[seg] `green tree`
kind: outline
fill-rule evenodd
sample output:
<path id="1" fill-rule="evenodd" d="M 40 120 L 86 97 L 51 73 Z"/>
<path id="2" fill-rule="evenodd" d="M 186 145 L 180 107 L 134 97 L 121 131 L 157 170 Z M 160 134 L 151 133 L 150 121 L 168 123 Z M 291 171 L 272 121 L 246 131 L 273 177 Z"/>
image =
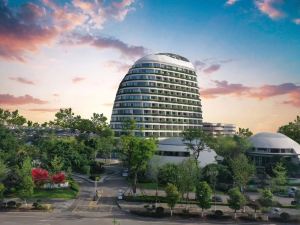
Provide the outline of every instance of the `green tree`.
<path id="1" fill-rule="evenodd" d="M 253 135 L 253 134 L 252 130 L 251 132 L 249 128 L 239 128 L 237 134 L 238 136 L 242 137 L 247 138 Z"/>
<path id="2" fill-rule="evenodd" d="M 3 196 L 5 189 L 5 188 L 4 184 L 0 182 L 0 200 L 4 199 L 3 198 Z"/>
<path id="3" fill-rule="evenodd" d="M 173 211 L 173 210 L 176 204 L 179 200 L 180 199 L 180 195 L 178 191 L 176 186 L 173 184 L 167 184 L 166 188 L 165 189 L 166 195 L 166 199 L 167 203 L 170 208 L 170 213 L 172 217 Z"/>
<path id="4" fill-rule="evenodd" d="M 195 190 L 196 183 L 200 176 L 200 169 L 197 164 L 195 159 L 191 157 L 191 158 L 185 160 L 181 163 L 178 166 L 178 174 L 177 181 L 176 185 L 183 198 L 185 193 L 185 198 L 187 204 L 189 199 L 189 194 L 190 192 Z"/>
<path id="5" fill-rule="evenodd" d="M 166 164 L 159 168 L 158 175 L 158 183 L 163 186 L 168 184 L 169 183 L 176 185 L 177 184 L 177 180 L 179 171 L 178 165 L 169 163 Z"/>
<path id="6" fill-rule="evenodd" d="M 211 206 L 211 202 L 212 192 L 211 188 L 208 184 L 207 182 L 203 181 L 201 183 L 200 181 L 196 187 L 196 197 L 199 207 L 201 207 L 202 210 L 201 215 L 203 218 L 204 210 L 205 209 L 209 209 Z"/>
<path id="7" fill-rule="evenodd" d="M 234 217 L 236 220 L 236 211 L 241 209 L 246 203 L 246 200 L 244 196 L 239 190 L 238 188 L 233 188 L 228 191 L 228 193 L 229 197 L 228 202 L 229 207 L 234 210 Z"/>
<path id="8" fill-rule="evenodd" d="M 216 141 L 214 145 L 214 149 L 215 149 L 217 154 L 223 157 L 224 157 L 225 161 L 229 161 L 234 158 L 241 154 L 245 154 L 245 153 L 251 146 L 251 145 L 248 139 L 237 135 L 232 136 L 234 137 L 226 136 L 221 136 L 216 138 Z"/>
<path id="9" fill-rule="evenodd" d="M 18 171 L 18 175 L 20 178 L 19 188 L 18 192 L 19 196 L 25 200 L 26 202 L 26 199 L 32 196 L 34 188 L 34 181 L 33 183 L 31 172 L 32 168 L 31 164 L 31 160 L 30 158 L 26 158 L 23 163 L 22 166 L 19 167 Z"/>
<path id="10" fill-rule="evenodd" d="M 272 206 L 273 196 L 273 195 L 270 189 L 267 188 L 260 191 L 261 194 L 260 201 L 260 202 L 263 206 L 268 207 Z"/>
<path id="11" fill-rule="evenodd" d="M 183 140 L 184 143 L 187 147 L 192 153 L 197 162 L 201 152 L 202 151 L 206 150 L 212 139 L 211 136 L 206 133 L 201 129 L 196 129 L 192 128 L 194 129 L 188 129 L 182 132 Z"/>
<path id="12" fill-rule="evenodd" d="M 52 173 L 56 173 L 61 172 L 64 167 L 63 161 L 61 157 L 59 157 L 56 155 L 55 155 L 50 164 L 51 164 L 51 169 Z"/>
<path id="13" fill-rule="evenodd" d="M 300 144 L 300 117 L 299 114 L 293 122 L 290 122 L 286 125 L 282 125 L 284 126 L 279 127 L 278 132 L 284 134 L 294 140 Z"/>
<path id="14" fill-rule="evenodd" d="M 8 167 L 11 166 L 16 165 L 16 158 L 17 150 L 19 146 L 18 140 L 16 138 L 12 133 L 12 132 L 8 130 L 5 126 L 0 124 L 0 159 L 2 159 Z"/>
<path id="15" fill-rule="evenodd" d="M 130 135 L 125 135 L 121 137 L 121 143 L 120 149 L 121 153 L 124 156 L 129 168 L 130 173 L 133 177 L 132 189 L 134 194 L 136 193 L 137 177 L 138 172 L 139 172 L 145 169 L 149 160 L 151 159 L 156 151 L 157 147 L 157 142 L 155 139 L 151 138 L 148 139 L 140 137 L 136 137 L 129 134 Z"/>
<path id="16" fill-rule="evenodd" d="M 279 191 L 280 189 L 279 185 L 280 186 L 282 186 L 286 184 L 287 182 L 287 172 L 285 168 L 281 162 L 278 162 L 272 170 L 274 175 L 271 179 L 271 186 L 273 191 Z"/>
<path id="17" fill-rule="evenodd" d="M 251 163 L 248 160 L 246 156 L 241 154 L 242 155 L 239 155 L 234 159 L 230 161 L 231 166 L 233 173 L 234 181 L 243 192 L 246 185 L 249 181 L 252 175 L 253 176 L 255 172 L 255 166 Z"/>
<path id="18" fill-rule="evenodd" d="M 0 182 L 1 182 L 5 179 L 7 175 L 8 169 L 5 163 L 0 159 Z"/>

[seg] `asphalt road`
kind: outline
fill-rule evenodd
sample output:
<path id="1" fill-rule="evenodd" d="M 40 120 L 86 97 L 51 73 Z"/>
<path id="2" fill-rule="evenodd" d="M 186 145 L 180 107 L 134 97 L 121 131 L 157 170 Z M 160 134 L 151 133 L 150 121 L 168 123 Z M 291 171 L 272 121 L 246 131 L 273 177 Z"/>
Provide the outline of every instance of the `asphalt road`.
<path id="1" fill-rule="evenodd" d="M 104 183 L 99 185 L 98 190 L 102 195 L 98 202 L 92 201 L 94 193 L 94 184 L 81 179 L 76 179 L 80 182 L 81 190 L 78 199 L 74 201 L 69 209 L 58 212 L 53 212 L 49 213 L 45 212 L 0 212 L 0 225 L 77 225 L 81 224 L 86 225 L 110 225 L 114 224 L 125 225 L 146 225 L 168 224 L 172 225 L 187 224 L 193 225 L 194 224 L 225 224 L 224 223 L 201 221 L 196 219 L 184 220 L 179 220 L 174 218 L 160 219 L 138 217 L 130 214 L 119 209 L 116 204 L 116 197 L 119 189 L 126 189 L 127 185 L 123 177 L 120 176 L 120 168 L 114 167 L 106 169 L 111 173 Z M 227 222 L 226 224 L 232 224 L 232 222 Z M 269 223 L 259 223 L 262 224 L 271 224 Z M 244 223 L 250 225 L 253 223 Z"/>

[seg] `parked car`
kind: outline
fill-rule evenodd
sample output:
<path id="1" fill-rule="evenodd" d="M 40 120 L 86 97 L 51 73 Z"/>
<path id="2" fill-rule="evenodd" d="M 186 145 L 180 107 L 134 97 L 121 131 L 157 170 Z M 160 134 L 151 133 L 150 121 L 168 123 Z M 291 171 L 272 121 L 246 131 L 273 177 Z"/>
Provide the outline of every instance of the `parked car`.
<path id="1" fill-rule="evenodd" d="M 298 190 L 298 188 L 296 187 L 289 187 L 288 190 L 288 197 L 293 198 L 294 198 L 296 193 Z"/>
<path id="2" fill-rule="evenodd" d="M 119 189 L 118 192 L 118 197 L 117 195 L 118 200 L 122 200 L 124 195 L 124 191 L 121 189 Z"/>
<path id="3" fill-rule="evenodd" d="M 279 208 L 271 208 L 270 212 L 268 213 L 272 216 L 280 216 L 280 215 L 282 212 L 283 211 Z"/>
<path id="4" fill-rule="evenodd" d="M 223 202 L 223 200 L 221 196 L 219 196 L 215 195 L 217 196 L 212 196 L 212 202 Z"/>
<path id="5" fill-rule="evenodd" d="M 123 178 L 124 177 L 128 177 L 128 169 L 124 169 L 122 173 Z"/>

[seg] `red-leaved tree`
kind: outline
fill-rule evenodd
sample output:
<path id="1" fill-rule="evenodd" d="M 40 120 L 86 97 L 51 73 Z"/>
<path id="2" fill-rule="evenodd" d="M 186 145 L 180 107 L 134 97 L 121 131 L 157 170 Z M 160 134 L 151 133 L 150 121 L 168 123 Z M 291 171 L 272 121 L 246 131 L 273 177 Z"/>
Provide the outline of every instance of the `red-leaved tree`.
<path id="1" fill-rule="evenodd" d="M 37 186 L 40 186 L 47 182 L 49 179 L 49 174 L 47 170 L 40 168 L 33 168 L 31 172 L 32 174 L 32 178 L 34 182 Z"/>
<path id="2" fill-rule="evenodd" d="M 57 184 L 62 183 L 66 182 L 65 181 L 65 174 L 62 172 L 60 172 L 51 176 L 53 177 L 51 178 L 53 183 Z"/>

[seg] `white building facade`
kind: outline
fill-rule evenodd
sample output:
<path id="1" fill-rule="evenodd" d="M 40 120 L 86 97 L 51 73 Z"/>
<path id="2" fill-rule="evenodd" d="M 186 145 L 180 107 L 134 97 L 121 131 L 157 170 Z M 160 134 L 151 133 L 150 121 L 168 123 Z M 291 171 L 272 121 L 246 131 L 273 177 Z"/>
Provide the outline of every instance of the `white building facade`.
<path id="1" fill-rule="evenodd" d="M 233 124 L 217 123 L 203 122 L 203 131 L 209 134 L 210 134 L 215 137 L 220 136 L 232 136 L 236 134 L 236 126 Z"/>

